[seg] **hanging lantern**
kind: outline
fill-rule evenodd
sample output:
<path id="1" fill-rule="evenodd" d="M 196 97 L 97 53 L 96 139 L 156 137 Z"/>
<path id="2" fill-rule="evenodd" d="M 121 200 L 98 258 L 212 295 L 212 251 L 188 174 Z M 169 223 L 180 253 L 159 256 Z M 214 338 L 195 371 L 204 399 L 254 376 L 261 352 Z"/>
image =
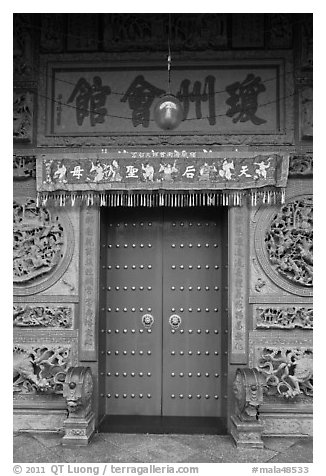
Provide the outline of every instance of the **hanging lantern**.
<path id="1" fill-rule="evenodd" d="M 167 130 L 171 130 L 176 128 L 180 123 L 183 119 L 183 109 L 181 103 L 174 95 L 170 94 L 164 94 L 158 101 L 154 109 L 154 118 L 157 125 L 161 128 Z"/>

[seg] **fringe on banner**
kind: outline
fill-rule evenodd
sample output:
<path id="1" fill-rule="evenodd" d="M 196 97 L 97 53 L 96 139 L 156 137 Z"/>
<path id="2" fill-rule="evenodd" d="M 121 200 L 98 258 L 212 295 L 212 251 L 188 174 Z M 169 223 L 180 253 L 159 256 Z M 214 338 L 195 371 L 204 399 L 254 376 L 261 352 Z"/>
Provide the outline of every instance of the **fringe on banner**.
<path id="1" fill-rule="evenodd" d="M 80 205 L 107 207 L 181 207 L 204 206 L 241 206 L 246 203 L 254 207 L 262 204 L 268 205 L 285 204 L 285 189 L 256 189 L 248 191 L 220 191 L 216 190 L 212 191 L 174 191 L 121 191 L 99 192 L 94 191 L 82 192 L 38 192 L 37 197 L 37 206 L 65 206 L 69 205 L 73 207 Z"/>

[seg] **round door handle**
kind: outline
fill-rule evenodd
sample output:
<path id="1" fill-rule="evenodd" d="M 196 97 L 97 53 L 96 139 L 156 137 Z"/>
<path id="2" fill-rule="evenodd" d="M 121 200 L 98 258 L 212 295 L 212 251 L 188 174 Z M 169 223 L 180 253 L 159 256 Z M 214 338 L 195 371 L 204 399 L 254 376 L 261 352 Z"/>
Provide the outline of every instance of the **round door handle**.
<path id="1" fill-rule="evenodd" d="M 151 328 L 154 322 L 154 317 L 150 314 L 144 314 L 142 317 L 142 322 L 143 326 L 147 329 Z"/>
<path id="2" fill-rule="evenodd" d="M 176 314 L 172 314 L 169 318 L 169 323 L 173 330 L 178 329 L 181 324 L 182 320 L 180 316 Z"/>

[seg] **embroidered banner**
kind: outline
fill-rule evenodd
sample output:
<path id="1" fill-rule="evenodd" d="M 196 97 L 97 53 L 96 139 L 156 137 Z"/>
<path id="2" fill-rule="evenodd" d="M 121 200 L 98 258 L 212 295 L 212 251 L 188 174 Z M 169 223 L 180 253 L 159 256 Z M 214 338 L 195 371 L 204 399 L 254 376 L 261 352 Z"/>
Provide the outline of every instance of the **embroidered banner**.
<path id="1" fill-rule="evenodd" d="M 242 197 L 241 191 L 249 191 L 252 196 L 260 191 L 266 195 L 266 202 L 275 202 L 278 194 L 284 192 L 287 183 L 289 155 L 280 153 L 236 153 L 225 153 L 202 150 L 126 151 L 128 150 L 108 151 L 99 153 L 88 152 L 84 153 L 50 154 L 37 156 L 37 189 L 42 200 L 55 192 L 60 192 L 66 199 L 66 192 L 76 198 L 88 195 L 88 197 L 101 195 L 101 202 L 106 202 L 105 195 L 116 191 L 131 192 L 169 192 L 176 191 L 180 192 L 217 191 L 234 196 L 234 192 L 239 192 L 238 196 Z"/>

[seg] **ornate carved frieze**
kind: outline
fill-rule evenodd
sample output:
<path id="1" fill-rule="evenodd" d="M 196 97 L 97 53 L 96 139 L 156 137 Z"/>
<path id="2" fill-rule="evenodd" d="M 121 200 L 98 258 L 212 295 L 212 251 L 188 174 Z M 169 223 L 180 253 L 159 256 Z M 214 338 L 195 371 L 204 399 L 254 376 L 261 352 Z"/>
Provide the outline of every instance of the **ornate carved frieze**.
<path id="1" fill-rule="evenodd" d="M 313 173 L 313 158 L 312 154 L 307 154 L 309 155 L 294 155 L 290 156 L 289 169 L 289 177 L 304 176 L 311 176 Z"/>
<path id="2" fill-rule="evenodd" d="M 292 329 L 296 328 L 309 329 L 313 329 L 313 311 L 312 307 L 303 307 L 295 306 L 291 307 L 261 306 L 257 306 L 254 310 L 254 317 L 257 328 L 271 328 Z"/>
<path id="3" fill-rule="evenodd" d="M 43 306 L 39 305 L 35 306 L 27 305 L 19 305 L 17 304 L 13 306 L 13 323 L 14 327 L 29 327 L 40 328 L 44 327 L 59 328 L 72 328 L 72 323 L 73 312 L 71 306 Z"/>
<path id="4" fill-rule="evenodd" d="M 34 92 L 25 90 L 25 91 L 14 90 L 13 97 L 13 139 L 17 142 L 32 143 L 33 139 L 34 106 Z"/>
<path id="5" fill-rule="evenodd" d="M 63 390 L 63 384 L 69 366 L 70 356 L 69 357 L 70 350 L 68 346 L 57 344 L 59 345 L 37 344 L 33 345 L 15 344 L 13 350 L 13 389 L 15 393 L 26 394 L 44 393 L 51 394 L 62 394 Z"/>
<path id="6" fill-rule="evenodd" d="M 13 159 L 13 180 L 23 180 L 36 177 L 36 155 L 29 156 L 14 154 Z"/>
<path id="7" fill-rule="evenodd" d="M 74 245 L 72 225 L 65 214 L 58 215 L 54 209 L 51 213 L 48 208 L 38 207 L 34 199 L 30 198 L 22 201 L 15 201 L 13 207 L 13 269 L 14 293 L 20 295 L 26 295 L 35 293 L 47 288 L 59 279 L 67 268 L 71 259 Z"/>
<path id="8" fill-rule="evenodd" d="M 279 395 L 286 398 L 293 398 L 301 394 L 313 396 L 313 358 L 312 349 L 288 348 L 278 348 L 267 346 L 262 349 L 260 358 L 257 367 L 266 377 L 266 391 L 267 395 Z"/>
<path id="9" fill-rule="evenodd" d="M 313 208 L 312 197 L 304 197 L 287 203 L 281 209 L 273 218 L 270 227 L 266 232 L 265 239 L 267 253 L 272 267 L 282 276 L 291 282 L 300 285 L 312 287 L 313 281 Z"/>

